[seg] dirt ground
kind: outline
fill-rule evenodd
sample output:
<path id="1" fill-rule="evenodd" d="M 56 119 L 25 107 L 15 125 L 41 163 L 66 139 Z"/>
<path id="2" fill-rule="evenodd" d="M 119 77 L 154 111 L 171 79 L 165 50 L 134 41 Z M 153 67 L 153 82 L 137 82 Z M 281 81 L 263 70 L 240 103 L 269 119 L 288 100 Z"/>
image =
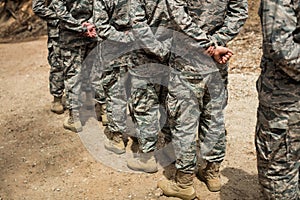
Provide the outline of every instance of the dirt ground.
<path id="1" fill-rule="evenodd" d="M 156 187 L 157 181 L 174 175 L 174 166 L 160 168 L 159 172 L 154 174 L 133 173 L 123 168 L 127 157 L 119 157 L 108 153 L 102 149 L 102 135 L 103 127 L 97 122 L 92 113 L 87 112 L 85 116 L 86 120 L 83 133 L 77 134 L 63 129 L 62 123 L 67 114 L 57 115 L 50 112 L 49 105 L 52 99 L 48 89 L 48 83 L 49 67 L 47 61 L 46 36 L 32 41 L 9 43 L 0 43 L 0 166 L 0 200 L 19 199 L 96 199 L 110 200 L 131 199 L 139 200 L 143 199 L 154 200 L 175 199 L 162 196 Z M 257 180 L 256 160 L 254 142 L 254 136 L 256 117 L 257 99 L 255 87 L 255 82 L 259 73 L 259 62 L 261 54 L 261 39 L 256 15 L 252 14 L 243 32 L 229 45 L 235 53 L 230 63 L 229 88 L 229 101 L 226 109 L 227 149 L 225 160 L 222 164 L 221 170 L 223 187 L 221 191 L 216 193 L 209 192 L 204 184 L 196 178 L 194 179 L 197 193 L 201 199 L 214 200 L 221 200 L 262 199 Z M 251 13 L 256 13 L 257 6 L 253 7 L 253 1 L 248 1 Z"/>

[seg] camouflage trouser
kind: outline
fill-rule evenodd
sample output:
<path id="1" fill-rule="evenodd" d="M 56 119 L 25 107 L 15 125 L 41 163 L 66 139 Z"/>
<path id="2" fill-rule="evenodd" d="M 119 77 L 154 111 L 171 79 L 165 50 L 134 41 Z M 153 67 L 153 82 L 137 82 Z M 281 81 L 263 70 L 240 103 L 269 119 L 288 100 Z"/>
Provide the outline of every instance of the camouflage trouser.
<path id="1" fill-rule="evenodd" d="M 97 54 L 92 56 L 94 57 L 94 60 L 93 65 L 91 73 L 91 83 L 93 90 L 94 88 L 95 95 L 95 99 L 98 103 L 103 104 L 105 104 L 105 95 L 103 87 L 103 77 L 104 69 L 101 54 L 101 43 L 98 43 L 96 48 L 93 50 L 93 54 Z"/>
<path id="2" fill-rule="evenodd" d="M 96 61 L 96 53 L 92 50 L 96 47 L 96 43 L 91 43 L 84 46 L 82 46 L 82 86 L 81 86 L 83 91 L 89 92 L 92 90 L 91 81 L 92 80 L 91 73 L 93 69 L 94 65 L 94 64 Z"/>
<path id="3" fill-rule="evenodd" d="M 103 104 L 105 103 L 105 96 L 102 84 L 103 70 L 101 54 L 101 44 L 94 43 L 90 43 L 84 48 L 86 48 L 85 55 L 83 55 L 84 60 L 83 65 L 82 75 L 83 80 L 82 85 L 82 90 L 88 92 L 93 92 L 95 97 L 95 99 L 98 103 Z"/>
<path id="4" fill-rule="evenodd" d="M 196 97 L 189 86 L 190 86 L 188 80 L 171 70 L 169 81 L 168 89 L 167 104 L 168 109 L 170 118 L 170 126 L 172 134 L 172 143 L 175 151 L 176 159 L 176 163 L 175 165 L 178 170 L 188 173 L 193 173 L 196 165 L 196 132 L 198 125 L 198 121 L 200 114 L 200 112 L 197 98 Z"/>
<path id="5" fill-rule="evenodd" d="M 212 73 L 195 77 L 185 75 L 181 73 L 176 74 L 173 70 L 170 76 L 169 85 L 169 92 L 167 101 L 171 119 L 171 129 L 173 136 L 172 142 L 175 150 L 176 159 L 176 168 L 181 171 L 188 173 L 193 173 L 196 166 L 196 133 L 198 129 L 199 119 L 203 109 L 203 96 L 209 92 L 210 96 L 210 104 L 206 108 L 209 112 L 209 122 L 210 128 L 216 127 L 217 131 L 213 129 L 208 132 L 202 139 L 201 148 L 202 157 L 209 156 L 212 149 L 224 149 L 224 147 L 219 143 L 224 144 L 222 135 L 219 135 L 219 129 L 224 129 L 224 119 L 223 110 L 220 105 L 224 102 L 224 87 L 219 72 Z M 220 146 L 220 148 L 216 148 L 216 146 Z"/>
<path id="6" fill-rule="evenodd" d="M 205 92 L 203 99 L 203 105 L 200 118 L 199 125 L 199 131 L 198 131 L 200 143 L 200 147 L 201 159 L 210 162 L 221 162 L 224 160 L 226 147 L 226 134 L 224 118 L 224 110 L 227 104 L 228 96 L 227 86 L 228 80 L 227 65 L 218 65 L 219 73 L 216 73 L 210 82 L 210 85 L 206 85 Z"/>
<path id="7" fill-rule="evenodd" d="M 48 44 L 47 42 L 48 50 L 48 61 L 51 68 L 50 69 L 49 84 L 50 88 L 50 92 L 53 96 L 57 97 L 61 97 L 63 95 L 64 85 L 64 67 L 62 63 L 61 62 L 61 54 L 59 44 L 59 38 L 57 37 L 48 37 Z"/>
<path id="8" fill-rule="evenodd" d="M 161 126 L 164 127 L 166 119 L 165 108 L 160 108 L 160 102 L 165 103 L 166 90 L 162 90 L 168 85 L 161 82 L 167 80 L 167 75 L 159 75 L 155 77 L 140 77 L 132 75 L 131 78 L 131 113 L 133 120 L 136 125 L 137 129 L 137 137 L 139 141 L 140 149 L 142 152 L 147 153 L 156 149 L 157 137 Z M 160 118 L 159 116 L 164 116 Z"/>
<path id="9" fill-rule="evenodd" d="M 258 109 L 257 118 L 256 135 L 255 140 L 257 155 L 257 164 L 259 181 L 263 189 L 266 199 L 275 200 L 298 200 L 300 196 L 299 186 L 300 187 L 299 181 L 300 159 L 300 112 L 287 112 L 273 109 L 260 105 Z"/>
<path id="10" fill-rule="evenodd" d="M 127 129 L 126 121 L 127 117 L 127 90 L 128 74 L 127 67 L 123 66 L 121 67 L 115 67 L 109 70 L 103 72 L 103 78 L 102 83 L 105 94 L 106 100 L 106 109 L 108 122 L 108 130 L 111 132 L 126 133 Z"/>
<path id="11" fill-rule="evenodd" d="M 83 65 L 84 60 L 88 53 L 91 49 L 89 43 L 88 45 L 84 45 L 75 47 L 61 46 L 61 52 L 62 60 L 64 67 L 64 73 L 65 81 L 64 79 L 67 101 L 67 108 L 70 109 L 75 110 L 79 110 L 82 104 L 79 97 L 82 91 L 82 90 L 86 90 L 87 85 L 86 88 L 82 88 L 82 83 L 87 84 L 89 79 L 84 79 L 81 77 L 85 76 L 87 76 L 82 74 L 83 71 L 87 71 L 90 72 L 90 68 L 92 68 L 88 65 Z"/>

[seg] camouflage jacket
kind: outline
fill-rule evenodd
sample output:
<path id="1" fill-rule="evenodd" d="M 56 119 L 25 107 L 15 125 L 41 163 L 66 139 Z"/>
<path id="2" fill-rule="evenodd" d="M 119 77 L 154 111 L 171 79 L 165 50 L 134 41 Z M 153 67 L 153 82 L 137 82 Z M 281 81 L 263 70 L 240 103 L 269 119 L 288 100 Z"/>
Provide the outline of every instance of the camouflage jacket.
<path id="1" fill-rule="evenodd" d="M 50 3 L 52 1 L 44 0 L 33 0 L 32 3 L 32 8 L 35 14 L 44 20 L 48 21 L 47 22 L 48 34 L 49 37 L 58 37 L 59 35 L 59 21 L 53 8 Z"/>
<path id="2" fill-rule="evenodd" d="M 60 39 L 62 44 L 66 45 L 75 46 L 79 46 L 87 43 L 88 42 L 92 42 L 95 40 L 82 35 L 87 31 L 86 27 L 82 26 L 82 23 L 87 22 L 92 23 L 93 9 L 93 0 L 52 0 L 52 5 L 57 15 L 60 20 Z"/>
<path id="3" fill-rule="evenodd" d="M 103 62 L 104 62 L 105 70 L 110 70 L 114 67 L 126 67 L 132 64 L 129 55 L 134 47 L 134 37 L 131 31 L 131 21 L 129 15 L 130 1 L 126 0 L 95 0 L 94 3 L 93 21 L 96 27 L 96 30 L 99 37 L 99 41 L 101 41 L 101 51 Z"/>
<path id="4" fill-rule="evenodd" d="M 110 40 L 118 42 L 124 42 L 122 43 L 132 42 L 134 39 L 132 33 L 128 31 L 131 29 L 131 21 L 129 15 L 129 9 L 130 5 L 128 0 L 95 0 L 94 3 L 93 21 L 97 29 L 97 33 L 102 40 Z"/>
<path id="5" fill-rule="evenodd" d="M 230 41 L 239 33 L 246 20 L 248 16 L 248 5 L 247 0 L 214 0 L 210 1 L 204 0 L 192 0 L 187 2 L 187 9 L 189 14 L 193 19 L 194 22 L 204 31 L 211 36 L 216 43 L 221 46 L 225 46 Z"/>
<path id="6" fill-rule="evenodd" d="M 189 1 L 181 0 L 167 0 L 168 4 L 168 8 L 179 29 L 177 29 L 193 39 L 197 41 L 197 43 L 189 42 L 189 48 L 197 47 L 198 45 L 203 48 L 214 45 L 217 46 L 224 46 L 236 36 L 240 31 L 248 16 L 248 7 L 247 0 L 213 0 L 209 1 L 205 0 L 193 0 Z M 187 57 L 194 63 L 202 67 L 198 71 L 206 72 L 215 71 L 209 65 L 213 64 L 207 59 L 206 60 L 204 55 L 184 55 Z M 173 39 L 176 43 L 172 46 L 177 50 L 175 51 L 183 52 L 183 50 L 178 50 L 178 46 L 181 46 L 182 40 L 187 41 L 182 36 Z M 227 65 L 221 66 L 217 63 L 218 68 L 226 68 Z M 198 57 L 202 59 L 193 59 Z M 194 70 L 190 69 L 188 70 L 192 71 Z M 204 60 L 208 61 L 204 62 Z"/>
<path id="7" fill-rule="evenodd" d="M 172 32 L 168 28 L 172 27 L 171 21 L 167 9 L 166 5 L 164 0 L 131 0 L 131 8 L 132 30 L 136 39 L 136 50 L 134 55 L 133 53 L 133 60 L 134 66 L 130 70 L 131 74 L 138 76 L 149 77 L 154 77 L 160 74 L 167 74 L 169 70 L 166 63 L 168 58 L 169 53 L 171 46 L 172 36 Z M 159 64 L 166 64 L 164 66 Z"/>
<path id="8" fill-rule="evenodd" d="M 283 0 L 262 0 L 259 12 L 261 19 L 263 38 L 263 55 L 261 65 L 261 74 L 257 82 L 257 87 L 259 95 L 259 100 L 260 104 L 280 110 L 295 111 L 300 112 L 300 45 L 298 35 L 300 19 L 299 16 L 300 5 L 299 0 L 293 0 L 289 1 Z"/>
<path id="9" fill-rule="evenodd" d="M 186 11 L 186 5 L 185 1 L 179 0 L 151 0 L 147 1 L 143 0 L 131 0 L 139 6 L 133 5 L 133 26 L 139 36 L 140 41 L 149 48 L 155 45 L 159 50 L 160 48 L 159 44 L 153 43 L 156 37 L 159 41 L 164 41 L 164 45 L 169 40 L 174 37 L 175 38 L 168 50 L 172 52 L 171 61 L 180 60 L 180 62 L 177 62 L 176 66 L 171 65 L 181 71 L 197 72 L 196 65 L 192 66 L 188 66 L 188 64 L 191 59 L 196 57 L 201 59 L 202 55 L 193 52 L 199 52 L 201 49 L 193 48 L 189 48 L 195 45 L 199 48 L 205 48 L 213 45 L 213 41 L 210 40 L 207 35 L 192 19 Z M 148 31 L 150 26 L 152 30 Z M 203 69 L 199 69 L 198 71 L 203 71 Z M 168 47 L 168 44 L 163 46 Z M 180 67 L 178 63 L 181 63 Z M 190 69 L 184 69 L 188 67 Z"/>

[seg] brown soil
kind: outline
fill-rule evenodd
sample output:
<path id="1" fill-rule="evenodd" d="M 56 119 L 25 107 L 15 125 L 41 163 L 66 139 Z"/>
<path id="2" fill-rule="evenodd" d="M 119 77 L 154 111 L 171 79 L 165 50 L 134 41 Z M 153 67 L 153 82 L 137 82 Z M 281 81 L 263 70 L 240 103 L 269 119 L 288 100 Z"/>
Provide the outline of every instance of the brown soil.
<path id="1" fill-rule="evenodd" d="M 78 134 L 63 129 L 62 123 L 67 114 L 59 115 L 54 114 L 49 111 L 49 105 L 52 99 L 48 89 L 48 81 L 49 67 L 47 61 L 46 36 L 26 42 L 4 43 L 0 44 L 0 105 L 0 199 L 101 199 L 105 200 L 122 199 L 157 199 L 161 200 L 169 198 L 160 195 L 160 191 L 156 187 L 157 180 L 174 175 L 174 166 L 167 167 L 154 174 L 131 173 L 130 171 L 121 171 L 111 166 L 118 165 L 118 159 L 112 155 L 103 153 L 100 146 L 95 146 L 91 149 L 91 144 L 101 144 L 100 137 L 95 130 L 89 133 L 90 127 L 103 132 L 103 127 L 96 122 L 92 115 L 87 114 L 84 133 Z M 250 17 L 242 33 L 229 45 L 235 53 L 231 61 L 229 81 L 229 102 L 226 112 L 226 127 L 228 131 L 227 142 L 227 154 L 221 168 L 223 186 L 221 192 L 213 193 L 209 192 L 204 184 L 197 179 L 194 179 L 198 195 L 203 199 L 211 200 L 218 199 L 224 200 L 261 199 L 257 178 L 256 161 L 254 140 L 257 100 L 255 85 L 259 70 L 259 62 L 261 54 L 261 35 L 257 15 L 257 1 L 249 1 Z M 101 160 L 102 154 L 106 155 L 105 160 Z M 23 40 L 25 36 L 20 36 Z"/>

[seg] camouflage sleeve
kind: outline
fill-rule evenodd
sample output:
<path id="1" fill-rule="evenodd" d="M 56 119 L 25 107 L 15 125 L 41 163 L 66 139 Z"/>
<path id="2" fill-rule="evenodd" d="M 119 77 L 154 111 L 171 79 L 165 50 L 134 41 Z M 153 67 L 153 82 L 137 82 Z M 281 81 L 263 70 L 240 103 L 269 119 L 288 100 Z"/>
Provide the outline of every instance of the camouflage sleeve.
<path id="1" fill-rule="evenodd" d="M 296 17 L 300 15 L 294 11 L 298 9 L 295 9 L 293 5 L 286 1 L 281 0 L 277 1 L 269 0 L 264 0 L 260 12 L 262 24 L 263 33 L 264 37 L 264 52 L 268 52 L 268 56 L 275 61 L 282 70 L 292 78 L 297 81 L 300 81 L 300 43 L 295 42 L 292 32 L 296 29 L 297 23 L 299 24 L 299 18 Z"/>
<path id="2" fill-rule="evenodd" d="M 94 9 L 93 13 L 94 23 L 98 36 L 103 39 L 107 39 L 119 42 L 123 42 L 126 43 L 134 41 L 133 33 L 129 32 L 125 32 L 119 31 L 111 24 L 111 17 L 109 16 L 112 16 L 115 8 L 114 7 L 114 1 L 112 0 L 104 1 L 106 0 L 95 0 L 94 3 Z"/>
<path id="3" fill-rule="evenodd" d="M 44 0 L 33 0 L 32 3 L 32 8 L 33 12 L 41 18 L 47 21 L 49 20 L 53 20 L 57 19 L 57 17 L 55 11 L 51 9 L 46 5 L 46 1 Z"/>
<path id="4" fill-rule="evenodd" d="M 169 46 L 165 45 L 156 39 L 156 38 L 150 27 L 147 22 L 145 6 L 145 4 L 139 0 L 131 0 L 130 15 L 130 16 L 132 20 L 132 31 L 135 37 L 138 41 L 141 48 L 153 54 L 162 58 L 164 58 L 169 52 L 170 51 Z"/>
<path id="5" fill-rule="evenodd" d="M 58 18 L 63 22 L 65 28 L 69 30 L 78 32 L 83 33 L 87 31 L 86 27 L 83 27 L 81 23 L 82 22 L 80 22 L 72 16 L 72 15 L 67 9 L 66 5 L 66 1 L 62 0 L 52 0 L 52 5 L 56 13 Z"/>
<path id="6" fill-rule="evenodd" d="M 184 33 L 198 42 L 199 46 L 203 48 L 206 48 L 210 46 L 214 46 L 213 42 L 207 35 L 198 25 L 194 23 L 191 17 L 186 11 L 186 6 L 187 8 L 186 2 L 183 0 L 167 0 L 167 7 L 169 14 L 174 22 L 178 26 L 179 30 L 180 31 Z"/>
<path id="7" fill-rule="evenodd" d="M 295 30 L 293 31 L 293 35 L 295 42 L 300 43 L 300 0 L 294 0 L 293 3 L 295 11 L 297 18 L 297 26 Z"/>
<path id="8" fill-rule="evenodd" d="M 240 31 L 245 22 L 248 17 L 248 5 L 247 0 L 230 0 L 228 4 L 228 6 L 226 16 L 222 27 L 214 33 L 212 37 L 216 39 L 218 45 L 222 46 L 226 46 L 226 44 L 234 38 Z"/>

